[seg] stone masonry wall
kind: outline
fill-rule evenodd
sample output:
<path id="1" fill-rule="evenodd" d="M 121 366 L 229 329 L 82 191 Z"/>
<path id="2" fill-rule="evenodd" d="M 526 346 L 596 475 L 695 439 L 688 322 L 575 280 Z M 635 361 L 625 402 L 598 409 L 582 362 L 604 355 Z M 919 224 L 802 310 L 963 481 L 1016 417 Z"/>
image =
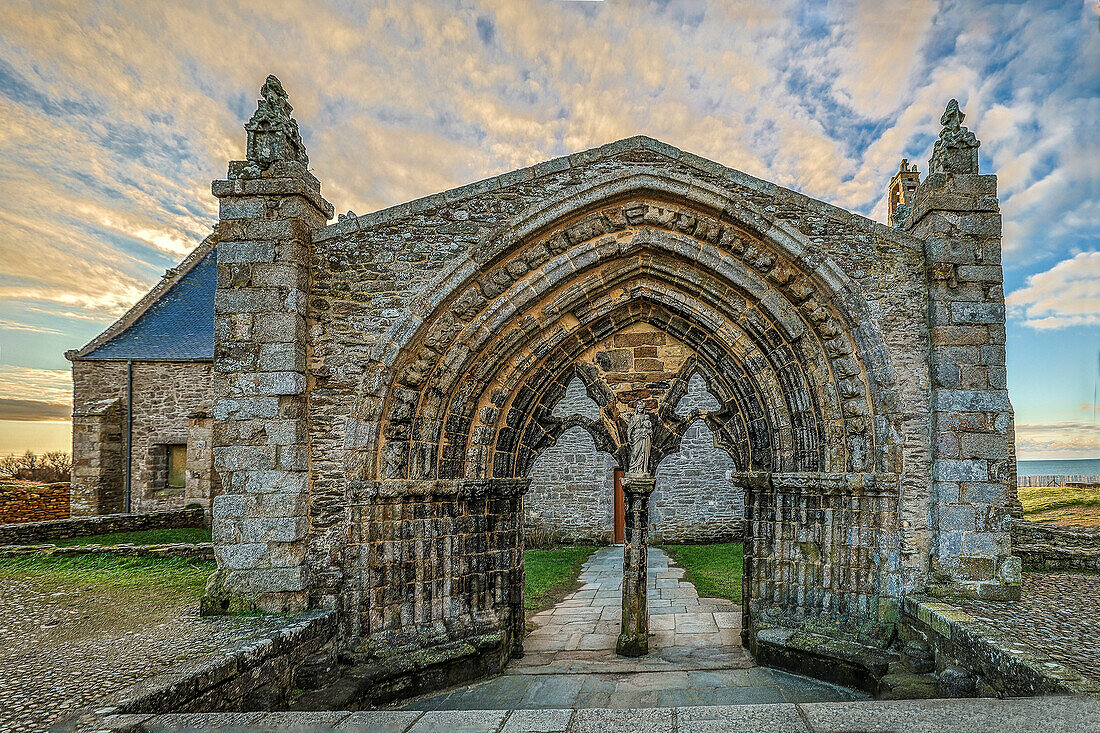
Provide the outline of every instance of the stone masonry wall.
<path id="1" fill-rule="evenodd" d="M 0 484 L 0 524 L 67 519 L 70 515 L 70 488 L 68 483 L 41 484 L 30 482 L 6 481 Z"/>
<path id="2" fill-rule="evenodd" d="M 130 532 L 157 529 L 201 527 L 204 522 L 204 512 L 198 508 L 159 511 L 137 514 L 119 514 L 83 517 L 37 522 L 29 522 L 0 526 L 0 544 L 36 542 L 121 532 Z"/>
<path id="3" fill-rule="evenodd" d="M 681 440 L 680 451 L 665 458 L 656 470 L 656 487 L 650 499 L 651 538 L 653 542 L 683 542 L 687 543 L 725 541 L 742 537 L 745 506 L 745 491 L 731 481 L 730 476 L 736 469 L 734 461 L 723 449 L 716 448 L 713 434 L 702 421 L 694 421 Z"/>
<path id="4" fill-rule="evenodd" d="M 734 201 L 782 213 L 784 223 L 812 242 L 802 258 L 810 264 L 833 261 L 860 292 L 868 305 L 861 328 L 881 336 L 884 350 L 879 356 L 889 366 L 874 377 L 890 387 L 876 396 L 889 411 L 912 419 L 884 418 L 875 424 L 883 435 L 892 435 L 892 446 L 867 458 L 900 474 L 902 505 L 898 508 L 904 542 L 902 585 L 909 588 L 924 579 L 923 553 L 931 543 L 927 522 L 930 506 L 927 421 L 919 417 L 928 411 L 927 322 L 912 315 L 924 311 L 927 297 L 922 243 L 901 233 L 649 140 L 632 139 L 366 216 L 348 218 L 315 233 L 311 254 L 310 325 L 311 368 L 319 398 L 310 402 L 313 516 L 329 525 L 346 499 L 346 475 L 376 475 L 380 468 L 360 446 L 373 439 L 379 403 L 360 397 L 380 379 L 392 379 L 392 374 L 370 372 L 368 355 L 384 354 L 418 325 L 434 295 L 427 296 L 452 268 L 519 217 L 586 183 L 630 174 L 679 175 L 724 189 Z M 339 544 L 334 535 L 312 533 L 310 562 L 325 566 Z M 473 272 L 478 265 L 471 259 L 463 271 Z M 391 329 L 408 321 L 399 333 Z M 582 210 L 586 201 L 571 204 Z"/>
<path id="5" fill-rule="evenodd" d="M 523 500 L 525 528 L 529 536 L 540 534 L 567 542 L 606 543 L 611 541 L 613 533 L 614 491 L 613 473 L 617 463 L 609 454 L 597 451 L 592 437 L 580 426 L 566 430 L 554 446 L 541 453 L 530 472 L 531 485 Z"/>
<path id="6" fill-rule="evenodd" d="M 133 362 L 132 492 L 131 512 L 145 512 L 180 507 L 193 500 L 204 502 L 205 498 L 193 490 L 189 496 L 185 488 L 167 488 L 165 445 L 188 443 L 188 420 L 211 396 L 211 364 L 203 362 Z M 121 494 L 125 468 L 123 455 L 125 436 L 126 362 L 78 360 L 73 363 L 74 393 L 74 413 L 81 414 L 91 403 L 118 399 L 120 415 L 112 420 L 111 431 L 117 430 L 118 450 L 108 459 L 98 459 L 94 477 L 107 475 L 119 493 L 113 501 L 117 506 L 103 507 L 111 511 L 122 511 Z M 74 474 L 73 497 L 73 515 L 105 513 L 102 509 L 86 509 L 82 496 L 91 480 Z M 84 428 L 74 426 L 74 464 L 80 464 L 94 447 L 82 439 Z M 115 465 L 106 465 L 103 460 L 111 460 Z"/>

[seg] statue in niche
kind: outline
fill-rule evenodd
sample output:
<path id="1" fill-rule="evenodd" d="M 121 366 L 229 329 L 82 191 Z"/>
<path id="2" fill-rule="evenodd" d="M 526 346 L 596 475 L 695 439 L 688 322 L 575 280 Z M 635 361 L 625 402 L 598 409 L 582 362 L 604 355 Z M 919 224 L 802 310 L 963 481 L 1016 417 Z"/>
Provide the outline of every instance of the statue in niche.
<path id="1" fill-rule="evenodd" d="M 628 441 L 630 448 L 630 458 L 628 475 L 637 476 L 648 476 L 650 455 L 652 446 L 653 426 L 650 414 L 644 411 L 644 402 L 638 400 L 634 412 L 628 417 Z"/>

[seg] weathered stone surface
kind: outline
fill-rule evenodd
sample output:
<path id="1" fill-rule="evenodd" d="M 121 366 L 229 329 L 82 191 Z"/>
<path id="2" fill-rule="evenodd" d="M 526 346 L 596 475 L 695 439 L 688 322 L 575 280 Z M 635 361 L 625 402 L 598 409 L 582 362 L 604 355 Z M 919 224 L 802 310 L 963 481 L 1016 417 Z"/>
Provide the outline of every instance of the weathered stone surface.
<path id="1" fill-rule="evenodd" d="M 328 226 L 332 211 L 311 174 L 282 88 L 270 79 L 249 130 L 248 154 L 211 188 L 222 203 L 213 367 L 208 372 L 210 454 L 225 493 L 214 500 L 214 531 L 223 563 L 203 608 L 340 608 L 342 647 L 366 664 L 431 659 L 480 659 L 488 671 L 523 650 L 523 531 L 529 517 L 566 534 L 591 538 L 609 533 L 609 467 L 629 468 L 628 416 L 639 407 L 653 419 L 648 464 L 658 475 L 652 502 L 628 500 L 628 567 L 638 567 L 651 523 L 662 539 L 725 538 L 744 512 L 747 632 L 804 633 L 830 640 L 814 663 L 824 671 L 850 647 L 878 648 L 895 635 L 902 599 L 924 589 L 939 595 L 1008 599 L 1019 593 L 1019 562 L 1011 557 L 1003 519 L 1014 496 L 1013 416 L 1004 381 L 1005 334 L 996 180 L 977 172 L 977 141 L 954 104 L 945 113 L 929 176 L 904 175 L 905 214 L 890 228 L 646 138 L 633 138 Z M 115 455 L 117 407 L 88 420 L 102 456 Z M 446 673 L 419 671 L 415 684 L 446 683 Z M 646 643 L 639 626 L 623 630 L 637 652 Z M 103 470 L 88 480 L 109 485 L 116 475 Z M 571 495 L 582 470 L 598 473 Z M 587 403 L 572 409 L 578 379 Z"/>

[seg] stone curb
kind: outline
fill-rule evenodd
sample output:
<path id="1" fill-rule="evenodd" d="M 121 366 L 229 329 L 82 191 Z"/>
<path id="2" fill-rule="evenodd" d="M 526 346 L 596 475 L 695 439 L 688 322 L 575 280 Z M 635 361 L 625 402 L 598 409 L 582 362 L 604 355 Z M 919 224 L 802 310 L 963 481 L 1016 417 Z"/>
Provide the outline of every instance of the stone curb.
<path id="1" fill-rule="evenodd" d="M 633 709 L 578 709 L 383 711 L 264 712 L 163 715 L 154 717 L 125 715 L 104 720 L 103 732 L 160 733 L 207 730 L 262 731 L 337 731 L 415 733 L 467 731 L 473 733 L 667 733 L 693 731 L 812 733 L 849 733 L 853 731 L 905 731 L 909 733 L 971 733 L 982 730 L 996 730 L 1000 733 L 1093 731 L 1100 714 L 1100 701 L 1078 697 L 1006 699 L 935 699 L 931 700 L 794 704 L 790 703 Z"/>
<path id="2" fill-rule="evenodd" d="M 110 554 L 131 557 L 177 557 L 195 559 L 213 562 L 215 559 L 213 543 L 174 543 L 151 545 L 137 545 L 130 542 L 117 545 L 91 545 L 59 546 L 51 544 L 27 545 L 0 545 L 0 556 L 8 557 L 33 555 L 50 556 L 67 556 L 93 554 Z"/>
<path id="3" fill-rule="evenodd" d="M 965 666 L 987 677 L 998 677 L 1012 682 L 1013 689 L 1005 694 L 1019 695 L 1070 694 L 1100 695 L 1100 683 L 1057 661 L 1046 654 L 949 604 L 911 597 L 903 599 L 903 613 L 917 620 L 936 635 L 930 642 L 951 657 L 966 655 Z"/>
<path id="4" fill-rule="evenodd" d="M 292 674 L 293 665 L 328 644 L 336 633 L 336 611 L 314 610 L 289 619 L 261 637 L 244 640 L 229 649 L 183 665 L 134 684 L 93 703 L 50 729 L 59 733 L 95 731 L 141 731 L 140 722 L 170 711 L 202 709 L 234 709 L 250 693 L 277 680 L 265 678 L 277 674 Z"/>

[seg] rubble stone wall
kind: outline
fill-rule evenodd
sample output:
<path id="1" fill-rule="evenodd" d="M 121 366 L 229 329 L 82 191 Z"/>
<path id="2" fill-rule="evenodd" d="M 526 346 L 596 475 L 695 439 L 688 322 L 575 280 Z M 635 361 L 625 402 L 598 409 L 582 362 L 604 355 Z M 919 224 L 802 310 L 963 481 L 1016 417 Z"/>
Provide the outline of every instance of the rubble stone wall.
<path id="1" fill-rule="evenodd" d="M 25 482 L 4 481 L 0 483 L 0 524 L 67 519 L 70 515 L 70 488 L 67 482 L 48 484 Z"/>
<path id="2" fill-rule="evenodd" d="M 192 501 L 206 502 L 200 491 L 166 487 L 166 445 L 189 443 L 188 417 L 211 399 L 211 364 L 204 362 L 133 362 L 133 403 L 131 512 L 146 512 L 181 507 Z M 78 516 L 122 511 L 127 381 L 125 361 L 76 360 L 73 365 L 74 391 L 74 440 L 73 515 Z M 212 454 L 208 448 L 189 450 L 189 472 L 211 476 Z M 116 411 L 108 421 L 81 416 L 92 405 L 105 400 L 118 400 Z M 104 492 L 104 484 L 109 485 L 110 500 L 99 501 L 89 498 Z"/>
<path id="3" fill-rule="evenodd" d="M 158 529 L 204 527 L 204 514 L 201 508 L 185 508 L 136 514 L 120 514 L 80 517 L 48 521 L 19 523 L 0 526 L 0 544 L 29 543 L 121 532 L 131 532 Z"/>

